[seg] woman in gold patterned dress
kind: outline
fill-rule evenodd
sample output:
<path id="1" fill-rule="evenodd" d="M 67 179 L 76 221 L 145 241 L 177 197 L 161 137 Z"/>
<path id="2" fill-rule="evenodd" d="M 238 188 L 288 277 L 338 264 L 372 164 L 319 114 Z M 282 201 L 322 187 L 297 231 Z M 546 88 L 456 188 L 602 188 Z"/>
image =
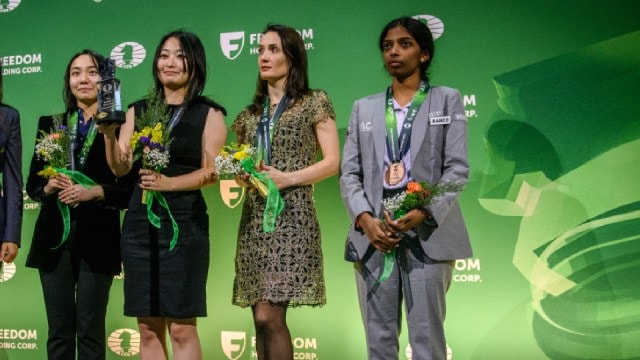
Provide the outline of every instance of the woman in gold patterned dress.
<path id="1" fill-rule="evenodd" d="M 306 51 L 300 35 L 292 28 L 280 25 L 269 25 L 263 33 L 258 50 L 259 77 L 253 103 L 239 114 L 232 126 L 239 142 L 258 146 L 258 170 L 266 172 L 278 188 L 285 204 L 282 212 L 276 219 L 274 232 L 263 231 L 263 219 L 265 200 L 254 188 L 250 188 L 243 210 L 239 229 L 236 258 L 236 275 L 234 285 L 233 304 L 243 307 L 251 306 L 256 330 L 256 347 L 259 359 L 292 359 L 293 353 L 291 339 L 286 322 L 287 308 L 304 305 L 315 306 L 326 304 L 320 232 L 314 205 L 312 184 L 337 173 L 339 165 L 339 143 L 333 107 L 325 92 L 308 88 Z M 320 161 L 316 156 L 319 149 L 322 156 Z"/>

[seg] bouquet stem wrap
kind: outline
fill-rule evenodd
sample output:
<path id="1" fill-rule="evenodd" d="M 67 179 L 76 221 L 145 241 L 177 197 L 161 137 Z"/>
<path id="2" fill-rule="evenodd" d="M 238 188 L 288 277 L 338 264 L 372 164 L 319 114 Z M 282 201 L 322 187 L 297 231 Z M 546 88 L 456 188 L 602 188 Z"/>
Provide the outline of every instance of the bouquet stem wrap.
<path id="1" fill-rule="evenodd" d="M 85 175 L 79 171 L 70 170 L 62 168 L 56 168 L 48 166 L 46 170 L 49 171 L 53 171 L 57 173 L 61 173 L 67 176 L 76 183 L 86 188 L 97 185 L 93 180 Z M 57 204 L 62 216 L 63 224 L 63 233 L 62 238 L 60 243 L 52 249 L 57 249 L 65 243 L 68 238 L 70 231 L 70 216 L 69 205 L 62 203 L 58 198 Z"/>
<path id="2" fill-rule="evenodd" d="M 247 157 L 241 161 L 242 168 L 250 175 L 249 182 L 254 185 L 261 195 L 265 197 L 266 201 L 263 220 L 263 230 L 266 232 L 272 232 L 275 228 L 275 222 L 277 217 L 282 211 L 284 207 L 284 202 L 277 187 L 267 174 L 263 172 L 258 172 L 255 168 L 255 164 L 252 157 Z"/>
<path id="3" fill-rule="evenodd" d="M 160 217 L 153 212 L 152 208 L 154 201 L 157 201 L 160 206 L 166 210 L 169 215 L 172 225 L 173 230 L 173 234 L 172 238 L 170 242 L 169 251 L 172 251 L 177 243 L 179 233 L 179 229 L 177 224 L 170 210 L 167 202 L 164 196 L 160 192 L 156 191 L 143 191 L 143 203 L 145 203 L 147 207 L 147 216 L 149 221 L 152 225 L 158 229 L 160 229 L 161 225 L 161 221 Z"/>
<path id="4" fill-rule="evenodd" d="M 394 247 L 389 253 L 385 253 L 383 269 L 382 273 L 377 281 L 379 283 L 383 282 L 388 279 L 392 272 L 394 266 L 396 253 L 396 249 Z M 394 219 L 398 219 L 406 214 L 403 210 L 397 210 L 393 215 Z"/>

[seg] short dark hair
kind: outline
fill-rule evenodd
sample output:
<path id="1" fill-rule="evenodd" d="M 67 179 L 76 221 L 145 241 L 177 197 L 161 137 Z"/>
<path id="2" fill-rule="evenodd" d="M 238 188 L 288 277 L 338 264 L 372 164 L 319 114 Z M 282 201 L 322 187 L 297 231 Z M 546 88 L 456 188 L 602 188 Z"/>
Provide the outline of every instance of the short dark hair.
<path id="1" fill-rule="evenodd" d="M 176 38 L 180 43 L 184 56 L 183 61 L 183 65 L 188 74 L 187 92 L 185 96 L 185 103 L 188 103 L 202 94 L 206 82 L 207 70 L 206 55 L 204 47 L 198 36 L 193 33 L 181 29 L 170 32 L 163 37 L 156 49 L 153 62 L 152 72 L 155 89 L 164 97 L 164 88 L 158 77 L 157 63 L 164 44 L 170 38 Z"/>
<path id="2" fill-rule="evenodd" d="M 381 32 L 379 40 L 379 47 L 382 52 L 383 48 L 383 43 L 385 38 L 390 30 L 400 26 L 404 27 L 407 31 L 416 41 L 419 45 L 422 52 L 429 55 L 429 59 L 420 65 L 421 70 L 420 75 L 423 80 L 428 81 L 428 69 L 433 59 L 435 51 L 434 41 L 431 32 L 426 24 L 413 18 L 404 16 L 390 21 Z"/>
<path id="3" fill-rule="evenodd" d="M 309 92 L 308 69 L 308 64 L 307 55 L 304 42 L 300 34 L 294 29 L 288 26 L 279 24 L 268 24 L 262 33 L 263 35 L 269 32 L 276 32 L 281 40 L 283 51 L 290 65 L 285 86 L 285 92 L 289 98 L 295 102 Z M 256 90 L 250 110 L 255 113 L 261 112 L 263 104 L 268 92 L 267 80 L 262 80 L 258 74 Z"/>
<path id="4" fill-rule="evenodd" d="M 63 98 L 67 112 L 71 112 L 78 109 L 77 100 L 73 94 L 69 83 L 70 81 L 70 75 L 72 63 L 79 57 L 83 55 L 89 55 L 97 69 L 99 68 L 99 64 L 104 61 L 104 57 L 100 54 L 92 50 L 85 49 L 78 53 L 74 54 L 67 65 L 64 76 Z"/>

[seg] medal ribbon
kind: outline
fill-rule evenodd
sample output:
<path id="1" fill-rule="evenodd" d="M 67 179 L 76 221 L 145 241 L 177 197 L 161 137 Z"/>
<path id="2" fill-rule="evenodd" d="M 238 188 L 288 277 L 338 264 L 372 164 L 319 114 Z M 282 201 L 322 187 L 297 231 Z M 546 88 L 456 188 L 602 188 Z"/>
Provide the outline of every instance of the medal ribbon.
<path id="1" fill-rule="evenodd" d="M 422 81 L 413 99 L 403 125 L 402 129 L 399 135 L 397 129 L 397 120 L 393 104 L 393 95 L 391 86 L 388 87 L 386 97 L 386 117 L 387 139 L 387 150 L 391 163 L 398 162 L 402 160 L 403 155 L 409 151 L 409 146 L 412 124 L 421 106 L 425 100 L 430 86 L 426 82 Z M 377 282 L 380 283 L 388 279 L 392 272 L 395 262 L 396 252 L 395 248 L 384 255 L 384 263 L 382 272 Z M 400 216 L 393 216 L 396 218 L 402 217 Z"/>
<path id="2" fill-rule="evenodd" d="M 256 163 L 259 164 L 261 160 L 267 165 L 271 165 L 271 142 L 273 135 L 273 131 L 277 122 L 284 111 L 286 110 L 289 100 L 286 94 L 281 99 L 271 117 L 269 115 L 270 101 L 268 96 L 266 96 L 263 106 L 263 112 L 257 129 L 256 140 L 256 146 L 257 150 L 256 159 Z"/>
<path id="3" fill-rule="evenodd" d="M 387 144 L 387 150 L 391 163 L 401 161 L 403 155 L 408 152 L 409 147 L 412 124 L 421 106 L 426 98 L 429 86 L 426 82 L 422 81 L 413 99 L 400 133 L 398 136 L 397 124 L 397 120 L 394 109 L 392 87 L 389 85 L 386 96 L 386 116 Z"/>
<path id="4" fill-rule="evenodd" d="M 79 166 L 76 166 L 75 150 L 77 146 L 78 130 L 78 121 L 84 120 L 81 110 L 77 110 L 68 121 L 70 142 L 70 163 L 71 170 L 76 170 L 76 168 L 83 168 L 89 151 L 95 139 L 97 132 L 98 132 L 93 121 L 91 122 L 89 130 L 82 145 L 78 158 Z"/>

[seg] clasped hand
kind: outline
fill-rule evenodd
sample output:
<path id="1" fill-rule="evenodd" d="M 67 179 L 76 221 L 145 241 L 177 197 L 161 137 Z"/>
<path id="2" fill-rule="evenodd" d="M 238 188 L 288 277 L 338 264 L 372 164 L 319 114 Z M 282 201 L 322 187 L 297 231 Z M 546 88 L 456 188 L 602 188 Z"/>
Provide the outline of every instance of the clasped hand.
<path id="1" fill-rule="evenodd" d="M 425 213 L 419 210 L 411 210 L 404 216 L 398 219 L 392 219 L 387 211 L 384 212 L 384 222 L 368 213 L 364 213 L 359 219 L 359 223 L 369 240 L 376 250 L 386 253 L 399 246 L 401 238 L 400 234 L 405 232 L 413 228 L 427 219 Z"/>
<path id="2" fill-rule="evenodd" d="M 262 160 L 256 168 L 257 171 L 264 172 L 269 176 L 279 190 L 292 186 L 292 178 L 289 173 L 282 172 L 274 167 L 266 165 Z M 235 177 L 236 183 L 240 186 L 247 187 L 250 176 L 249 174 L 243 174 L 245 175 Z"/>
<path id="3" fill-rule="evenodd" d="M 140 179 L 140 188 L 151 191 L 170 191 L 170 178 L 158 172 L 148 169 L 142 169 L 139 171 Z"/>
<path id="4" fill-rule="evenodd" d="M 75 206 L 79 203 L 89 201 L 93 199 L 91 192 L 84 187 L 78 184 L 73 184 L 72 180 L 67 176 L 63 174 L 58 174 L 54 177 L 51 177 L 44 189 L 45 194 L 49 195 L 58 191 L 58 198 L 61 202 L 70 206 Z"/>

